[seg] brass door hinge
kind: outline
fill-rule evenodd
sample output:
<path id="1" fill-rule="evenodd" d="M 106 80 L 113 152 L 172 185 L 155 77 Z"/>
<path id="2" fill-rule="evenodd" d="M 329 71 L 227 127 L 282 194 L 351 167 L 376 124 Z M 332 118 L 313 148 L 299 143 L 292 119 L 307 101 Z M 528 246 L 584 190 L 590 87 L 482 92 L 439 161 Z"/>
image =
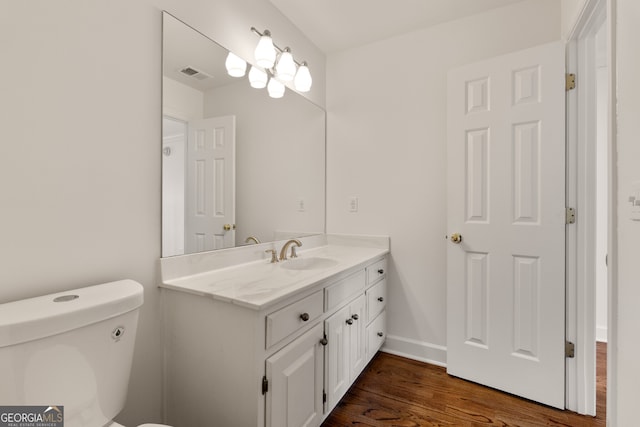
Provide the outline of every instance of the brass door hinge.
<path id="1" fill-rule="evenodd" d="M 575 208 L 567 207 L 566 210 L 566 224 L 575 224 L 576 220 L 576 213 Z"/>
<path id="2" fill-rule="evenodd" d="M 569 91 L 575 89 L 576 85 L 576 75 L 571 73 L 567 73 L 569 74 L 566 74 L 566 91 Z"/>
<path id="3" fill-rule="evenodd" d="M 574 358 L 575 356 L 575 347 L 574 343 L 567 341 L 565 343 L 565 357 L 568 358 Z"/>

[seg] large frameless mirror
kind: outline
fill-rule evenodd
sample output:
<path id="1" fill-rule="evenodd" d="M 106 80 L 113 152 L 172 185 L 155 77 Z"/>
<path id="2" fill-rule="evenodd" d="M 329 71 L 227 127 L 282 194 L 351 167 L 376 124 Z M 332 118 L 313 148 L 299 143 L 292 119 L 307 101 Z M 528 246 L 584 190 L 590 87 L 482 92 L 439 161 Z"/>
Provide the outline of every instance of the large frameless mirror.
<path id="1" fill-rule="evenodd" d="M 291 89 L 280 99 L 270 99 L 266 89 L 253 89 L 246 76 L 238 78 L 230 77 L 224 67 L 228 50 L 165 11 L 163 17 L 163 65 L 162 194 L 162 256 L 166 257 L 314 234 L 323 233 L 325 225 L 325 111 Z"/>

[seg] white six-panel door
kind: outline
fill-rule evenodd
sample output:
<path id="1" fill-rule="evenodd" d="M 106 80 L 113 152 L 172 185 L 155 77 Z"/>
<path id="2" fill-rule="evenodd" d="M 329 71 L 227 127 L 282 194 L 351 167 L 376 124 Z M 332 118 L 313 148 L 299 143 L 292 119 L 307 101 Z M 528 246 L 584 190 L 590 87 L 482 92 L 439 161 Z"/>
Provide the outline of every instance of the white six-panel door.
<path id="1" fill-rule="evenodd" d="M 226 248 L 235 246 L 235 115 L 189 121 L 188 125 L 186 197 L 185 240 L 186 253 Z M 224 229 L 226 224 L 230 226 L 229 230 Z"/>
<path id="2" fill-rule="evenodd" d="M 448 234 L 461 233 L 461 243 L 447 242 L 447 369 L 450 374 L 560 408 L 564 408 L 565 376 L 565 132 L 564 45 L 560 42 L 520 51 L 450 71 L 448 84 Z"/>

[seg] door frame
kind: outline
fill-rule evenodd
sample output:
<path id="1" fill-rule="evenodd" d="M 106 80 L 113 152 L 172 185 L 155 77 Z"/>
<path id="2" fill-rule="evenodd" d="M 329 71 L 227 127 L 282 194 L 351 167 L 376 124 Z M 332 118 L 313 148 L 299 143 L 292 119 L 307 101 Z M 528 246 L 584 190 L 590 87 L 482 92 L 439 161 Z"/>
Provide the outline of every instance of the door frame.
<path id="1" fill-rule="evenodd" d="M 567 280 L 566 335 L 568 341 L 575 343 L 575 358 L 568 358 L 566 369 L 566 408 L 581 414 L 595 415 L 596 365 L 595 278 L 592 270 L 595 263 L 595 209 L 596 205 L 595 168 L 595 151 L 596 137 L 595 132 L 596 92 L 595 57 L 593 53 L 593 44 L 596 32 L 602 23 L 608 24 L 608 82 L 609 86 L 608 127 L 608 188 L 609 192 L 608 247 L 609 260 L 615 260 L 613 240 L 615 235 L 616 166 L 612 148 L 615 125 L 614 114 L 615 103 L 613 57 L 614 48 L 612 10 L 612 0 L 586 0 L 582 10 L 567 40 L 567 72 L 577 74 L 577 88 L 567 93 L 567 206 L 576 208 L 577 214 L 576 224 L 567 227 L 567 247 L 566 262 Z M 610 262 L 608 274 L 608 343 L 607 414 L 610 421 L 613 415 L 609 404 L 612 400 L 615 359 L 611 350 L 615 347 L 615 308 L 612 296 L 615 291 L 615 262 Z"/>

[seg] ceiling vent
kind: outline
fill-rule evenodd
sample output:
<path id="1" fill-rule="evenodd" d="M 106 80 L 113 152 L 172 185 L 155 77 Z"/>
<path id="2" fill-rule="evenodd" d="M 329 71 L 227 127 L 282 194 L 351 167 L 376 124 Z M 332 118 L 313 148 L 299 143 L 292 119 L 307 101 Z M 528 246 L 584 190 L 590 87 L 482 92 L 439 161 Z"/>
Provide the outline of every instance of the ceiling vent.
<path id="1" fill-rule="evenodd" d="M 190 66 L 186 66 L 180 70 L 180 72 L 187 76 L 194 78 L 198 80 L 203 80 L 207 79 L 212 78 L 212 76 L 202 71 Z"/>

